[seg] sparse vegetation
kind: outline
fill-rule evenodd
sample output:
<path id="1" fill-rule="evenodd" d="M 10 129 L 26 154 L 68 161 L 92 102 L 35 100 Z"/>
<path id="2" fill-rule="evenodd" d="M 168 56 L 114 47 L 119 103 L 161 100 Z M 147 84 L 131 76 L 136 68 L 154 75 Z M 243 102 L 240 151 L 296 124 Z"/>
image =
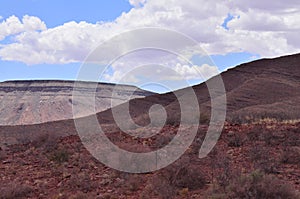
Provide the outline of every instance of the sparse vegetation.
<path id="1" fill-rule="evenodd" d="M 50 154 L 50 160 L 60 164 L 64 162 L 67 162 L 69 159 L 69 155 L 70 155 L 68 151 L 65 149 L 58 149 L 56 150 Z"/>
<path id="2" fill-rule="evenodd" d="M 5 158 L 6 160 L 7 155 L 5 151 L 1 150 L 1 147 L 0 150 L 0 161 L 4 160 Z"/>
<path id="3" fill-rule="evenodd" d="M 271 113 L 273 112 L 260 112 L 262 113 L 258 113 L 249 115 L 249 113 L 244 113 L 234 114 L 230 116 L 228 120 L 230 123 L 239 124 L 250 124 L 248 123 L 254 124 L 273 123 L 292 124 L 294 124 L 300 122 L 298 113 L 296 112 L 287 114 L 283 112 L 279 113 L 277 112 Z"/>
<path id="4" fill-rule="evenodd" d="M 226 188 L 225 192 L 222 191 L 214 195 L 214 198 L 225 199 L 230 198 L 234 198 L 238 199 L 240 198 L 271 199 L 275 199 L 273 198 L 284 199 L 288 198 L 291 199 L 298 199 L 299 195 L 288 185 L 284 183 L 272 176 L 263 174 L 258 171 L 254 171 L 254 172 L 250 174 L 245 176 L 241 176 L 233 180 Z"/>
<path id="5" fill-rule="evenodd" d="M 0 199 L 15 199 L 20 198 L 29 197 L 33 191 L 33 187 L 23 184 L 22 184 L 15 182 L 11 182 L 7 184 L 6 184 L 1 187 L 0 188 Z"/>
<path id="6" fill-rule="evenodd" d="M 278 173 L 278 170 L 279 164 L 277 159 L 273 157 L 272 156 L 267 148 L 259 145 L 255 145 L 254 147 L 250 149 L 250 151 L 249 155 L 251 159 L 254 164 L 254 168 L 261 171 L 265 173 L 272 174 Z"/>
<path id="7" fill-rule="evenodd" d="M 296 153 L 299 141 L 299 124 L 292 125 L 272 124 L 226 125 L 219 141 L 207 158 L 199 159 L 198 154 L 201 144 L 206 134 L 206 127 L 202 126 L 198 128 L 198 133 L 193 143 L 183 156 L 178 160 L 164 169 L 146 174 L 129 174 L 115 171 L 100 163 L 91 156 L 84 147 L 77 136 L 55 139 L 46 136 L 26 145 L 14 145 L 2 151 L 6 153 L 0 163 L 1 169 L 6 172 L 0 172 L 0 180 L 2 184 L 19 176 L 20 184 L 30 187 L 35 187 L 39 189 L 22 189 L 27 198 L 34 198 L 43 192 L 45 195 L 39 197 L 76 198 L 156 198 L 225 198 L 271 198 L 277 194 L 281 198 L 297 198 L 294 191 L 300 189 L 297 179 L 299 171 L 298 166 L 300 154 Z M 162 134 L 154 138 L 146 139 L 147 145 L 152 150 L 165 146 L 174 137 L 177 127 L 167 125 L 161 130 Z M 109 135 L 118 145 L 121 139 L 125 150 L 142 147 L 145 140 L 134 139 L 119 132 Z M 5 186 L 7 196 L 11 195 L 15 196 L 20 193 L 13 193 L 12 188 Z M 279 177 L 283 181 L 280 181 L 275 177 Z M 19 147 L 23 150 L 13 150 L 18 148 Z M 249 174 L 254 170 L 254 174 Z"/>
<path id="8" fill-rule="evenodd" d="M 32 143 L 32 145 L 36 148 L 43 148 L 43 151 L 47 153 L 52 151 L 56 150 L 58 146 L 57 141 L 58 138 L 55 138 L 54 135 L 44 134 L 42 134 L 36 138 Z"/>
<path id="9" fill-rule="evenodd" d="M 176 191 L 175 187 L 171 185 L 169 180 L 158 175 L 156 175 L 149 179 L 147 184 L 141 194 L 140 198 L 143 199 L 157 198 L 166 199 L 172 198 L 176 195 Z"/>
<path id="10" fill-rule="evenodd" d="M 299 165 L 300 163 L 300 147 L 290 147 L 288 148 L 284 148 L 284 149 L 281 155 L 281 159 L 282 163 L 289 164 L 294 164 Z"/>
<path id="11" fill-rule="evenodd" d="M 167 167 L 163 169 L 154 175 L 148 182 L 148 186 L 144 190 L 141 198 L 147 198 L 146 196 L 150 194 L 150 198 L 156 197 L 163 198 L 173 198 L 176 194 L 184 195 L 188 195 L 189 190 L 190 191 L 202 189 L 207 183 L 206 177 L 200 167 L 198 167 L 192 164 L 189 159 L 183 158 L 174 164 Z"/>
<path id="12" fill-rule="evenodd" d="M 233 135 L 229 136 L 228 137 L 228 146 L 231 147 L 241 147 L 243 144 L 245 140 L 243 136 L 239 134 L 235 133 Z"/>
<path id="13" fill-rule="evenodd" d="M 97 183 L 92 181 L 89 176 L 88 173 L 75 173 L 71 174 L 65 176 L 70 179 L 67 181 L 67 185 L 64 185 L 71 189 L 83 191 L 81 192 L 85 193 L 90 192 L 97 187 Z"/>

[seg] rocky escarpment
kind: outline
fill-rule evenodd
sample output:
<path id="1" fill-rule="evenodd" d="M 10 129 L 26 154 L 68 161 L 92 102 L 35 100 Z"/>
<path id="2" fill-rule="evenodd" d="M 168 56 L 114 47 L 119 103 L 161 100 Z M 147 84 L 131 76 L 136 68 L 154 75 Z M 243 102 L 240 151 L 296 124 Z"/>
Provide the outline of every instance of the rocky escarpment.
<path id="1" fill-rule="evenodd" d="M 9 81 L 0 83 L 0 125 L 16 125 L 33 124 L 73 118 L 72 106 L 76 106 L 76 115 L 81 116 L 87 115 L 94 112 L 99 112 L 134 98 L 138 98 L 151 95 L 151 92 L 145 91 L 133 86 L 109 84 L 105 83 L 80 82 L 76 88 L 76 92 L 74 92 L 74 81 L 43 80 L 36 80 L 34 81 Z M 91 106 L 87 107 L 89 97 L 94 97 L 95 101 L 95 107 Z"/>

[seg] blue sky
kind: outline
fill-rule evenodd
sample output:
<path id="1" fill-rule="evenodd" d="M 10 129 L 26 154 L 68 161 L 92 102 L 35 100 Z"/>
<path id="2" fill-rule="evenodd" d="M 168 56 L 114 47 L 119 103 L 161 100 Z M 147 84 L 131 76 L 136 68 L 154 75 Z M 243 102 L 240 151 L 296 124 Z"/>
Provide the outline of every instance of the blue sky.
<path id="1" fill-rule="evenodd" d="M 103 0 L 94 1 L 94 0 L 81 1 L 67 0 L 27 0 L 23 1 L 15 0 L 1 0 L 0 12 L 0 16 L 4 19 L 14 15 L 21 19 L 25 15 L 36 16 L 45 22 L 48 28 L 52 28 L 63 24 L 67 22 L 74 21 L 78 22 L 83 21 L 91 23 L 95 23 L 103 21 L 112 21 L 122 14 L 122 12 L 128 12 L 132 7 L 127 0 L 114 0 L 114 2 Z M 16 61 L 0 61 L 0 81 L 12 80 L 35 79 L 68 79 L 72 80 L 76 78 L 77 73 L 80 68 L 81 63 L 61 64 L 37 64 L 28 66 L 27 64 Z M 9 43 L 9 37 L 6 40 L 0 41 L 0 43 Z"/>
<path id="2" fill-rule="evenodd" d="M 101 21 L 111 21 L 120 16 L 122 12 L 128 12 L 132 7 L 128 1 L 122 0 L 114 0 L 113 2 L 105 0 L 88 0 L 84 1 L 64 0 L 22 0 L 24 1 L 16 0 L 1 0 L 0 14 L 3 18 L 7 18 L 14 15 L 21 18 L 25 15 L 37 16 L 46 23 L 49 28 L 64 24 L 65 23 L 71 21 L 77 21 L 75 22 L 86 21 L 91 23 L 95 23 Z"/>
<path id="3" fill-rule="evenodd" d="M 300 14 L 298 5 L 277 2 L 267 7 L 263 2 L 256 0 L 250 2 L 236 1 L 225 2 L 223 1 L 209 2 L 202 0 L 192 0 L 187 3 L 179 0 L 173 1 L 173 4 L 168 4 L 163 0 L 116 0 L 112 1 L 100 0 L 75 1 L 68 0 L 0 0 L 0 81 L 23 79 L 76 79 L 79 69 L 85 58 L 97 44 L 105 41 L 113 36 L 132 29 L 148 27 L 165 28 L 180 32 L 197 41 L 212 59 L 220 72 L 239 64 L 264 57 L 274 57 L 299 52 L 300 44 L 297 40 L 296 30 L 300 30 L 299 23 Z M 106 81 L 112 81 L 122 74 L 131 61 L 111 67 L 111 72 L 107 77 Z M 188 67 L 181 71 L 177 66 L 176 70 L 181 72 L 183 76 L 192 76 Z M 202 82 L 193 80 L 191 82 L 197 83 Z"/>

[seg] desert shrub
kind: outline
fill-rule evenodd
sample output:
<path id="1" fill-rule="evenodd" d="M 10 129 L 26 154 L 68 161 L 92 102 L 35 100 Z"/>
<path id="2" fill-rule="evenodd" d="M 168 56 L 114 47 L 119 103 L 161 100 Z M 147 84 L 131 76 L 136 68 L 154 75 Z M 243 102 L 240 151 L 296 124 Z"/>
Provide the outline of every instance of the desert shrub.
<path id="1" fill-rule="evenodd" d="M 189 166 L 191 167 L 183 167 L 178 170 L 172 177 L 173 178 L 171 182 L 178 188 L 187 188 L 190 190 L 200 189 L 203 188 L 206 183 L 206 180 L 204 175 L 200 169 L 199 167 L 193 167 Z"/>
<path id="2" fill-rule="evenodd" d="M 250 115 L 244 112 L 240 112 L 237 114 L 238 113 L 228 116 L 229 120 L 231 123 L 240 124 L 246 123 L 250 123 L 257 122 L 255 123 L 274 122 L 283 122 L 289 120 L 294 120 L 298 119 L 298 113 L 288 113 L 288 114 L 284 112 L 259 112 L 250 114 Z"/>
<path id="3" fill-rule="evenodd" d="M 265 142 L 266 144 L 267 145 L 272 146 L 276 146 L 282 144 L 284 141 L 285 136 L 286 138 L 286 133 L 279 130 L 275 131 L 271 130 L 266 130 L 268 129 L 264 130 L 262 134 L 261 135 L 261 140 Z"/>
<path id="4" fill-rule="evenodd" d="M 78 174 L 72 174 L 69 179 L 66 185 L 67 185 L 67 187 L 77 190 L 79 190 L 85 193 L 93 191 L 97 186 L 97 184 L 91 180 L 88 174 L 84 173 L 80 173 Z"/>
<path id="5" fill-rule="evenodd" d="M 206 132 L 199 128 L 198 132 L 191 146 L 190 147 L 192 151 L 190 152 L 193 154 L 199 154 L 199 151 L 204 140 L 206 135 Z"/>
<path id="6" fill-rule="evenodd" d="M 0 161 L 5 160 L 7 157 L 7 153 L 5 151 L 1 150 L 1 147 L 0 149 Z"/>
<path id="7" fill-rule="evenodd" d="M 267 148 L 259 145 L 255 145 L 251 150 L 250 148 L 249 155 L 250 159 L 254 164 L 254 168 L 257 170 L 259 170 L 266 173 L 278 173 L 278 169 L 279 165 L 278 161 L 274 158 L 272 158 L 272 156 Z"/>
<path id="8" fill-rule="evenodd" d="M 116 174 L 118 180 L 116 181 L 118 182 L 113 183 L 115 187 L 122 187 L 122 189 L 125 193 L 130 192 L 132 192 L 137 191 L 144 182 L 144 175 L 134 174 L 119 172 L 121 174 Z M 110 178 L 109 180 L 111 180 Z"/>
<path id="9" fill-rule="evenodd" d="M 24 145 L 19 144 L 15 144 L 10 146 L 9 147 L 11 152 L 12 150 L 12 153 L 24 152 L 25 151 L 29 148 Z"/>
<path id="10" fill-rule="evenodd" d="M 211 117 L 210 119 L 210 114 L 206 113 L 202 113 L 201 111 L 200 116 L 200 121 L 199 119 L 200 124 L 209 124 Z"/>
<path id="11" fill-rule="evenodd" d="M 245 141 L 245 140 L 242 135 L 241 135 L 237 133 L 233 134 L 232 136 L 228 137 L 228 146 L 231 147 L 241 147 Z"/>
<path id="12" fill-rule="evenodd" d="M 228 115 L 228 120 L 230 123 L 237 124 L 243 124 L 252 123 L 258 119 L 254 114 L 249 115 L 248 113 L 236 113 L 234 114 L 233 114 L 229 116 Z"/>
<path id="13" fill-rule="evenodd" d="M 299 146 L 300 142 L 300 137 L 298 132 L 297 134 L 297 130 L 285 129 L 272 130 L 268 129 L 262 125 L 261 124 L 259 125 L 255 125 L 252 129 L 247 132 L 247 137 L 249 141 L 264 141 L 267 145 L 272 146 L 282 145 L 289 146 Z"/>
<path id="14" fill-rule="evenodd" d="M 278 172 L 279 165 L 277 161 L 275 159 L 271 158 L 266 158 L 268 159 L 263 159 L 259 161 L 256 162 L 255 167 L 255 168 L 264 172 L 268 174 L 278 174 L 279 170 Z"/>
<path id="15" fill-rule="evenodd" d="M 19 183 L 12 182 L 5 185 L 0 188 L 0 199 L 13 199 L 20 198 L 29 197 L 33 191 L 33 189 L 31 186 L 27 185 L 23 185 Z"/>
<path id="16" fill-rule="evenodd" d="M 38 136 L 35 138 L 36 139 L 32 141 L 32 145 L 36 148 L 39 148 L 44 145 L 44 143 L 48 140 L 49 134 L 42 134 Z"/>
<path id="17" fill-rule="evenodd" d="M 125 181 L 126 186 L 125 187 L 129 190 L 133 192 L 133 191 L 137 191 L 139 188 L 142 181 L 143 180 L 139 177 L 135 175 L 134 175 L 127 179 L 126 183 Z"/>
<path id="18" fill-rule="evenodd" d="M 141 199 L 162 198 L 160 199 L 169 199 L 174 197 L 176 193 L 176 191 L 175 187 L 171 185 L 169 180 L 160 175 L 154 175 L 148 182 L 144 189 L 143 190 L 140 196 Z"/>
<path id="19" fill-rule="evenodd" d="M 300 160 L 300 147 L 287 147 L 286 149 L 285 147 L 281 155 L 281 161 L 282 163 L 291 164 L 299 164 Z"/>
<path id="20" fill-rule="evenodd" d="M 292 119 L 294 118 L 291 113 L 288 114 L 284 112 L 266 112 L 262 113 L 255 115 L 256 121 L 270 121 L 281 122 L 288 119 Z"/>
<path id="21" fill-rule="evenodd" d="M 50 160 L 60 164 L 64 162 L 67 162 L 69 159 L 70 154 L 69 153 L 66 149 L 59 149 L 55 150 L 55 151 L 51 153 L 49 158 Z"/>
<path id="22" fill-rule="evenodd" d="M 300 146 L 300 132 L 298 127 L 297 129 L 295 129 L 292 131 L 287 131 L 286 134 L 286 141 L 285 139 L 283 144 L 286 146 Z"/>
<path id="23" fill-rule="evenodd" d="M 273 133 L 274 132 L 266 131 L 262 134 L 262 139 L 266 144 L 270 146 L 273 145 L 274 145 L 274 144 L 275 138 L 274 140 L 275 136 L 274 138 Z"/>
<path id="24" fill-rule="evenodd" d="M 79 192 L 75 194 L 74 195 L 69 197 L 71 199 L 84 199 L 89 198 L 86 193 L 80 192 Z"/>
<path id="25" fill-rule="evenodd" d="M 256 171 L 246 176 L 242 176 L 234 180 L 230 184 L 227 188 L 225 193 L 221 194 L 219 192 L 218 198 L 226 198 L 238 199 L 242 198 L 249 199 L 253 198 L 258 199 L 275 199 L 273 198 L 284 199 L 288 198 L 290 199 L 294 199 L 298 198 L 297 194 L 289 185 L 285 184 L 276 178 L 272 176 L 268 175 L 263 175 L 265 174 Z"/>
<path id="26" fill-rule="evenodd" d="M 57 138 L 56 138 L 52 135 L 47 134 L 43 134 L 39 136 L 34 140 L 32 141 L 32 145 L 36 148 L 42 148 L 46 153 L 57 149 L 58 147 L 58 142 Z"/>
<path id="27" fill-rule="evenodd" d="M 202 171 L 200 166 L 192 165 L 189 158 L 181 158 L 181 159 L 156 173 L 148 182 L 147 185 L 143 191 L 141 198 L 165 198 L 167 199 L 172 198 L 178 193 L 182 193 L 187 191 L 185 190 L 194 190 L 203 188 L 207 184 L 206 177 Z"/>
<path id="28" fill-rule="evenodd" d="M 189 158 L 185 158 L 183 157 L 173 164 L 169 166 L 162 170 L 161 169 L 160 175 L 169 181 L 169 183 L 173 186 L 177 188 L 187 188 L 190 190 L 200 189 L 203 188 L 206 183 L 206 179 L 204 174 L 201 170 L 201 167 L 194 165 L 191 163 Z"/>
<path id="29" fill-rule="evenodd" d="M 154 140 L 153 145 L 152 147 L 156 149 L 161 148 L 165 146 L 171 142 L 174 137 L 174 135 L 170 135 L 166 134 L 167 135 L 162 135 L 156 136 L 158 137 Z"/>
<path id="30" fill-rule="evenodd" d="M 218 169 L 218 173 L 215 178 L 218 185 L 221 189 L 225 190 L 226 188 L 235 177 L 239 175 L 239 170 L 233 170 L 230 164 L 230 160 L 226 155 L 222 155 L 215 158 L 214 166 L 217 171 Z"/>
<path id="31" fill-rule="evenodd" d="M 247 136 L 248 140 L 252 142 L 252 141 L 256 141 L 260 140 L 261 136 L 264 132 L 264 129 L 262 125 L 255 125 L 248 133 L 247 131 Z"/>

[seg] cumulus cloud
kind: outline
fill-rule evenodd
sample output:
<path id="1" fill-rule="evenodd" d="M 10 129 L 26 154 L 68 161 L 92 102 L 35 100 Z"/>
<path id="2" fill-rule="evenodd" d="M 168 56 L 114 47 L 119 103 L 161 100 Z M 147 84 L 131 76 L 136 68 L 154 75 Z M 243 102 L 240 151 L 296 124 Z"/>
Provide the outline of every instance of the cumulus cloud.
<path id="1" fill-rule="evenodd" d="M 4 39 L 8 36 L 15 35 L 24 32 L 28 32 L 41 31 L 46 30 L 46 26 L 44 22 L 43 22 L 37 17 L 25 15 L 22 19 L 21 22 L 16 16 L 12 16 L 8 18 L 0 23 L 0 41 Z"/>
<path id="2" fill-rule="evenodd" d="M 129 0 L 129 2 L 132 6 L 137 7 L 139 7 L 146 3 L 146 0 Z"/>
<path id="3" fill-rule="evenodd" d="M 215 66 L 211 66 L 207 64 L 204 64 L 200 66 L 194 65 L 191 66 L 187 65 L 183 65 L 179 63 L 175 66 L 174 70 L 182 77 L 183 77 L 188 80 L 195 79 L 199 79 L 200 75 L 202 78 L 202 79 L 206 80 L 218 74 L 219 72 L 217 67 Z"/>
<path id="4" fill-rule="evenodd" d="M 171 52 L 152 49 L 144 49 L 135 51 L 120 57 L 113 62 L 110 67 L 106 68 L 104 75 L 100 77 L 100 81 L 107 81 L 117 83 L 128 84 L 143 85 L 149 82 L 155 82 L 164 85 L 172 85 L 172 88 L 177 89 L 188 85 L 186 81 L 195 80 L 198 82 L 204 81 L 219 73 L 218 68 L 206 57 L 200 56 L 199 53 L 195 62 L 188 59 L 185 59 Z"/>
<path id="5" fill-rule="evenodd" d="M 177 63 L 175 67 L 171 67 L 164 65 L 158 64 L 154 64 L 144 65 L 137 67 L 129 69 L 127 67 L 123 67 L 120 69 L 115 69 L 113 73 L 105 73 L 100 79 L 100 81 L 106 81 L 121 84 L 133 84 L 142 87 L 148 84 L 162 85 L 169 90 L 177 90 L 177 89 L 189 86 L 193 84 L 202 82 L 211 77 L 219 74 L 218 68 L 215 66 L 211 66 L 207 64 L 203 64 L 202 66 L 192 65 Z"/>
<path id="6" fill-rule="evenodd" d="M 160 27 L 175 30 L 183 33 L 193 38 L 210 54 L 225 54 L 235 52 L 246 52 L 260 55 L 263 57 L 269 57 L 298 52 L 300 48 L 300 42 L 298 41 L 297 34 L 300 30 L 300 1 L 294 0 L 281 1 L 276 0 L 271 3 L 267 1 L 255 0 L 246 2 L 233 0 L 227 1 L 223 1 L 219 0 L 215 1 L 193 0 L 188 1 L 174 0 L 129 0 L 130 4 L 134 6 L 128 13 L 124 13 L 113 22 L 104 22 L 92 24 L 85 22 L 69 22 L 57 27 L 47 29 L 45 23 L 36 17 L 30 16 L 24 16 L 21 20 L 14 16 L 9 17 L 0 23 L 0 40 L 4 39 L 8 36 L 14 36 L 14 40 L 8 44 L 3 44 L 0 48 L 0 56 L 2 60 L 9 60 L 20 61 L 28 64 L 49 63 L 60 63 L 81 62 L 95 46 L 111 37 L 124 31 L 142 27 Z M 229 13 L 235 17 L 227 23 L 228 30 L 221 26 Z"/>

